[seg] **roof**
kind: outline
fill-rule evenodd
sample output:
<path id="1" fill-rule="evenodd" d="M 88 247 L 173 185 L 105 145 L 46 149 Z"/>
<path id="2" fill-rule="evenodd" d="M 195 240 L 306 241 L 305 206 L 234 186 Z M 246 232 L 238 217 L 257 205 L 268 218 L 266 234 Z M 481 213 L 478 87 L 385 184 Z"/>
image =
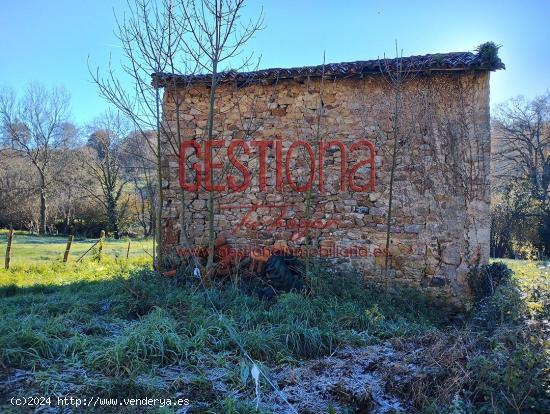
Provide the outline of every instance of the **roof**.
<path id="1" fill-rule="evenodd" d="M 323 76 L 328 79 L 361 78 L 367 75 L 381 74 L 386 69 L 396 69 L 400 62 L 403 71 L 415 71 L 427 73 L 445 71 L 492 71 L 506 68 L 500 59 L 496 57 L 490 61 L 483 59 L 481 55 L 470 52 L 455 52 L 451 53 L 430 54 L 391 59 L 376 59 L 363 61 L 332 63 L 323 65 L 288 68 L 275 68 L 246 72 L 231 71 L 219 73 L 219 83 L 240 83 L 245 84 L 259 82 L 271 82 L 284 79 L 302 79 L 319 77 Z M 161 88 L 174 83 L 178 84 L 201 83 L 211 84 L 211 74 L 184 75 L 160 72 L 152 74 L 152 85 Z"/>

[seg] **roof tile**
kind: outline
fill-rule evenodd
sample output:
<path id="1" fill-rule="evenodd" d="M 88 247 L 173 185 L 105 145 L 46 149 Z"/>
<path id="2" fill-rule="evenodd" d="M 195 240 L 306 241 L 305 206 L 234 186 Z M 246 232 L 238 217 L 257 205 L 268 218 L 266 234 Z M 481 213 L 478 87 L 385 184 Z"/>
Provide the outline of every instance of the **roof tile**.
<path id="1" fill-rule="evenodd" d="M 403 71 L 417 71 L 426 72 L 450 70 L 473 70 L 492 71 L 506 68 L 499 58 L 491 62 L 486 62 L 477 54 L 469 52 L 454 52 L 452 53 L 431 54 L 390 59 L 378 59 L 363 61 L 332 63 L 323 65 L 288 68 L 275 68 L 246 72 L 227 71 L 219 74 L 219 83 L 226 83 L 234 82 L 245 84 L 266 81 L 274 81 L 284 79 L 300 79 L 323 76 L 330 79 L 361 77 L 366 75 L 379 74 L 386 70 L 396 70 L 400 64 Z M 152 84 L 156 87 L 163 87 L 173 82 L 180 84 L 201 82 L 209 84 L 211 80 L 211 74 L 203 74 L 185 75 L 160 72 L 152 74 Z"/>

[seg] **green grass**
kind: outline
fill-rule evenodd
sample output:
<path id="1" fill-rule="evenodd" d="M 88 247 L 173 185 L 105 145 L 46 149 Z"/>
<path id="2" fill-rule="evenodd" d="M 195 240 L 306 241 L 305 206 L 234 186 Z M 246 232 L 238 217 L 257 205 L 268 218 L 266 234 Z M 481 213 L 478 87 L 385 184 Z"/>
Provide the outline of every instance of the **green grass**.
<path id="1" fill-rule="evenodd" d="M 208 369 L 226 370 L 227 381 L 237 388 L 242 387 L 239 370 L 242 356 L 227 328 L 236 332 L 243 345 L 253 357 L 266 364 L 291 362 L 328 355 L 343 345 L 364 345 L 388 338 L 406 337 L 432 331 L 443 322 L 420 295 L 405 290 L 391 300 L 383 299 L 379 293 L 365 288 L 352 278 L 332 275 L 319 276 L 316 294 L 306 298 L 298 294 L 284 294 L 273 304 L 229 286 L 214 286 L 206 292 L 180 278 L 165 278 L 150 270 L 136 270 L 129 266 L 120 266 L 115 277 L 92 278 L 73 283 L 33 284 L 18 283 L 20 287 L 7 286 L 0 289 L 0 372 L 16 368 L 34 371 L 45 377 L 59 376 L 71 366 L 88 371 L 82 393 L 106 392 L 112 382 L 128 377 L 135 378 L 143 376 L 157 378 L 147 385 L 146 396 L 162 395 L 164 385 L 158 385 L 158 370 L 175 365 L 189 373 L 187 387 L 189 395 L 209 399 L 218 412 L 235 412 L 243 403 L 217 396 L 207 397 L 213 392 L 204 377 Z M 32 390 L 43 393 L 59 384 L 33 382 Z M 85 274 L 94 273 L 96 264 L 90 261 L 80 269 Z M 225 316 L 222 321 L 212 310 L 211 299 Z M 131 388 L 123 392 L 119 390 L 118 397 L 133 394 Z"/>
<path id="2" fill-rule="evenodd" d="M 514 272 L 514 277 L 518 282 L 522 288 L 526 290 L 541 281 L 546 281 L 550 282 L 550 262 L 528 261 L 524 260 L 502 259 L 497 260 L 504 263 Z"/>
<path id="3" fill-rule="evenodd" d="M 128 260 L 124 259 L 114 259 L 106 257 L 99 261 L 88 260 L 81 263 L 71 263 L 65 264 L 61 262 L 56 262 L 37 264 L 22 264 L 10 266 L 10 270 L 0 269 L 0 287 L 7 287 L 18 288 L 43 285 L 48 286 L 63 285 L 73 283 L 89 282 L 107 280 L 114 277 L 127 275 L 132 270 L 138 269 L 150 265 L 151 261 L 148 257 L 136 257 Z"/>
<path id="4" fill-rule="evenodd" d="M 95 243 L 98 239 L 74 240 L 67 264 L 62 262 L 67 240 L 63 237 L 41 237 L 29 235 L 21 232 L 13 237 L 10 270 L 4 269 L 3 260 L 0 269 L 0 286 L 25 287 L 37 285 L 60 285 L 77 282 L 106 280 L 118 276 L 127 274 L 132 270 L 145 267 L 151 264 L 152 241 L 148 239 L 142 240 L 132 240 L 129 258 L 126 259 L 128 240 L 121 240 L 107 239 L 104 244 L 100 261 L 98 261 L 97 248 L 92 249 L 79 263 L 77 259 Z M 0 251 L 3 259 L 5 252 L 7 236 L 7 232 L 3 230 L 0 234 Z"/>
<path id="5" fill-rule="evenodd" d="M 11 258 L 11 265 L 16 266 L 18 265 L 25 266 L 29 264 L 41 264 L 55 262 L 62 262 L 63 257 L 65 250 L 67 241 L 67 237 L 49 236 L 40 236 L 30 235 L 24 232 L 15 232 L 12 243 Z M 107 239 L 103 251 L 104 254 L 112 258 L 126 258 L 128 239 Z M 138 239 L 131 241 L 130 258 L 151 257 L 152 251 L 152 239 Z M 69 257 L 69 261 L 75 261 L 98 240 L 96 239 L 74 239 Z M 0 230 L 0 254 L 4 257 L 7 240 L 7 230 Z M 87 258 L 92 257 L 89 252 Z"/>
<path id="6" fill-rule="evenodd" d="M 550 261 L 545 262 L 507 259 L 498 259 L 509 267 L 514 273 L 514 278 L 522 292 L 524 292 L 524 301 L 531 315 L 536 315 L 548 310 L 549 303 L 547 302 L 550 295 Z"/>
<path id="7" fill-rule="evenodd" d="M 460 384 L 455 404 L 474 404 L 468 413 L 491 412 L 491 404 L 506 408 L 507 398 L 524 398 L 524 385 L 535 388 L 540 379 L 540 358 L 544 353 L 534 322 L 543 320 L 548 311 L 548 272 L 539 263 L 508 261 L 524 296 L 519 306 L 515 288 L 500 289 L 492 300 L 477 307 L 472 316 L 454 317 L 453 313 L 436 306 L 414 289 L 400 289 L 389 295 L 365 285 L 352 273 L 340 274 L 322 272 L 310 282 L 311 293 L 305 296 L 293 293 L 280 295 L 275 302 L 262 301 L 230 285 L 216 284 L 206 291 L 189 280 L 182 271 L 176 278 L 166 278 L 151 270 L 146 255 L 129 260 L 109 257 L 99 262 L 89 259 L 82 264 L 32 261 L 0 273 L 0 378 L 19 369 L 35 373 L 19 391 L 39 395 L 62 392 L 69 382 L 73 394 L 124 397 L 173 395 L 177 390 L 194 401 L 208 401 L 210 412 L 221 413 L 256 412 L 251 403 L 233 394 L 244 390 L 241 369 L 243 358 L 230 332 L 234 332 L 246 350 L 266 368 L 286 363 L 295 364 L 308 359 L 329 355 L 342 346 L 360 346 L 388 341 L 395 343 L 423 341 L 427 338 L 443 338 L 456 353 L 463 352 L 457 338 L 467 338 L 477 344 L 457 358 L 461 365 L 441 366 L 439 376 L 423 398 L 426 413 L 449 413 L 449 400 L 438 394 L 439 383 Z M 212 372 L 223 377 L 232 394 L 216 392 L 208 378 Z M 541 397 L 530 389 L 528 403 L 536 407 Z M 3 390 L 0 385 L 0 406 L 14 390 Z M 167 382 L 163 373 L 174 368 L 178 374 Z M 489 327 L 485 322 L 498 314 L 498 321 Z M 212 301 L 223 315 L 223 319 L 212 311 Z M 523 314 L 522 303 L 528 304 L 531 314 Z M 527 318 L 533 323 L 527 328 L 523 325 Z M 519 412 L 545 412 L 530 409 Z M 450 377 L 457 370 L 457 379 Z"/>

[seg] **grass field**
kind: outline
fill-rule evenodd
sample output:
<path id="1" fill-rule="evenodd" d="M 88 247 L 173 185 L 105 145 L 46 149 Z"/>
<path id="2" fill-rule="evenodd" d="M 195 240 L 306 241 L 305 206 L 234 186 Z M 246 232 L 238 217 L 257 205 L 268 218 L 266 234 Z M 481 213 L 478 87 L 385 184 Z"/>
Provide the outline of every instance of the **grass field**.
<path id="1" fill-rule="evenodd" d="M 129 260 L 110 254 L 98 262 L 90 258 L 81 264 L 40 259 L 63 254 L 63 239 L 38 239 L 20 234 L 18 252 L 31 251 L 33 260 L 16 262 L 10 271 L 0 271 L 0 412 L 29 412 L 8 403 L 13 396 L 74 396 L 84 398 L 188 398 L 192 404 L 191 413 L 287 413 L 287 407 L 264 379 L 260 382 L 261 402 L 256 410 L 256 395 L 249 362 L 236 344 L 235 338 L 301 413 L 341 413 L 364 412 L 395 413 L 548 413 L 548 324 L 549 272 L 543 263 L 512 261 L 505 262 L 515 271 L 515 282 L 499 288 L 495 295 L 475 306 L 471 313 L 458 313 L 436 306 L 415 290 L 399 289 L 387 294 L 365 285 L 352 273 L 341 274 L 324 268 L 308 282 L 308 294 L 282 294 L 273 301 L 263 301 L 230 283 L 219 282 L 205 290 L 183 271 L 173 278 L 164 278 L 151 269 L 148 254 L 137 254 Z M 75 412 L 184 413 L 173 407 L 79 407 Z M 106 242 L 112 252 L 124 248 L 124 242 Z M 90 240 L 77 247 L 82 251 Z M 50 412 L 64 412 L 55 406 Z M 221 316 L 212 310 L 214 306 L 221 311 Z"/>
<path id="2" fill-rule="evenodd" d="M 12 244 L 12 257 L 11 262 L 14 266 L 21 265 L 49 263 L 53 261 L 61 262 L 66 248 L 67 238 L 54 236 L 41 237 L 27 234 L 26 232 L 15 232 Z M 106 239 L 103 253 L 112 258 L 126 258 L 128 243 L 128 239 Z M 151 257 L 152 253 L 152 239 L 131 239 L 130 258 Z M 98 240 L 96 239 L 79 239 L 75 238 L 73 242 L 70 254 L 69 261 L 75 261 Z M 7 230 L 0 230 L 0 253 L 4 253 L 7 240 Z M 88 260 L 92 256 L 87 256 Z"/>
<path id="3" fill-rule="evenodd" d="M 4 270 L 4 260 L 0 269 L 0 286 L 14 285 L 20 287 L 38 285 L 59 285 L 77 282 L 110 279 L 121 274 L 126 274 L 131 270 L 147 266 L 153 262 L 151 257 L 153 245 L 150 239 L 131 241 L 129 258 L 126 259 L 128 240 L 106 239 L 103 247 L 101 260 L 98 262 L 98 252 L 95 247 L 77 264 L 79 257 L 93 246 L 97 239 L 74 240 L 69 258 L 66 264 L 62 262 L 67 241 L 66 237 L 40 237 L 22 233 L 14 234 L 12 244 L 10 270 Z M 0 253 L 4 259 L 7 238 L 7 231 L 0 231 Z"/>

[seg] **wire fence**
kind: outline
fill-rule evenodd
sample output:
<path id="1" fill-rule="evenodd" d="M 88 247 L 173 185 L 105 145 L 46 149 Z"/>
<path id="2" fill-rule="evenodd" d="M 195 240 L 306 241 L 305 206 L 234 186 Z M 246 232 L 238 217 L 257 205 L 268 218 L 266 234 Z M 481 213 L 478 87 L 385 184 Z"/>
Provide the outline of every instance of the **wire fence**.
<path id="1" fill-rule="evenodd" d="M 0 252 L 4 251 L 4 270 L 13 265 L 32 264 L 42 264 L 52 262 L 63 262 L 67 263 L 84 261 L 100 256 L 121 259 L 147 258 L 152 260 L 153 248 L 153 243 L 151 239 L 132 239 L 128 238 L 116 239 L 111 239 L 104 236 L 96 239 L 77 238 L 71 235 L 67 236 L 38 236 L 23 232 L 1 230 L 0 235 Z"/>

